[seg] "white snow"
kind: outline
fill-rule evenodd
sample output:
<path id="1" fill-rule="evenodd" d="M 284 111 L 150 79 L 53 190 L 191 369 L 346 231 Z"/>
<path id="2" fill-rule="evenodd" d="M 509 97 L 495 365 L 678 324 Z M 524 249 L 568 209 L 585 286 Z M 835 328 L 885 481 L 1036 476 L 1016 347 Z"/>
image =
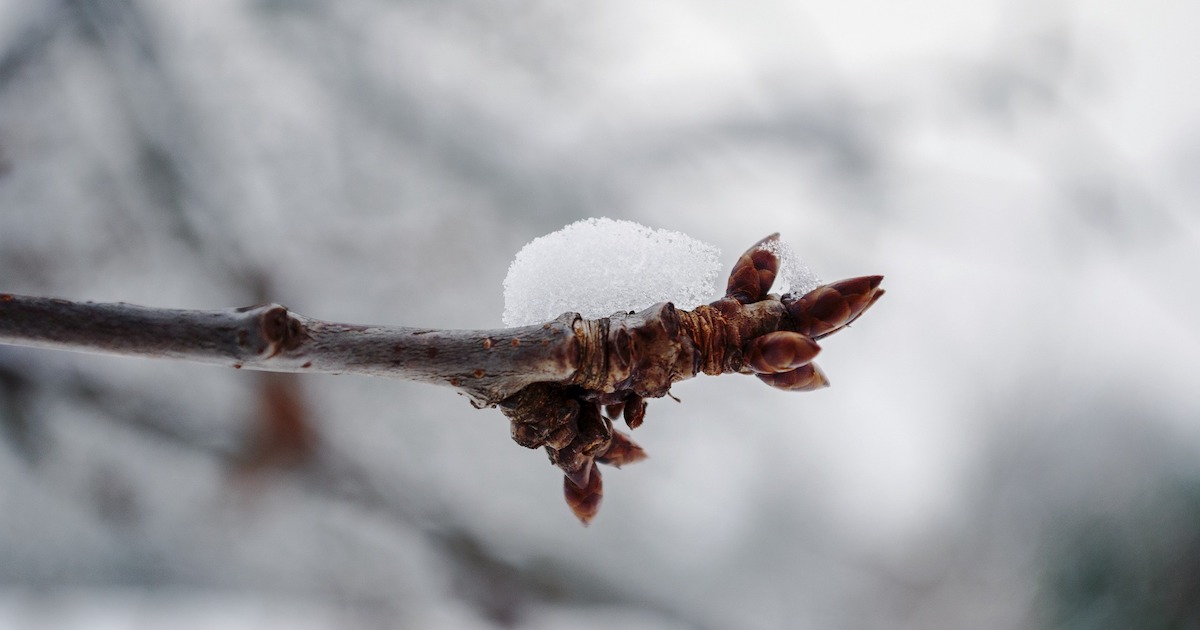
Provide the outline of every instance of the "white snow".
<path id="1" fill-rule="evenodd" d="M 814 289 L 821 284 L 819 277 L 811 270 L 787 242 L 781 239 L 767 243 L 766 248 L 776 254 L 780 261 L 780 266 L 774 283 L 771 289 L 771 293 L 779 294 L 794 293 L 802 295 Z"/>
<path id="2" fill-rule="evenodd" d="M 588 318 L 605 317 L 619 311 L 636 311 L 660 302 L 673 302 L 678 308 L 691 309 L 720 297 L 715 283 L 721 271 L 718 248 L 678 232 L 651 228 L 629 221 L 604 218 L 592 218 L 570 224 L 558 231 L 533 240 L 520 250 L 511 264 L 504 285 L 504 324 L 511 327 L 544 322 L 566 312 L 577 312 Z"/>
<path id="3" fill-rule="evenodd" d="M 721 294 L 716 282 L 722 271 L 717 248 L 678 232 L 652 228 L 630 221 L 601 218 L 592 218 L 573 223 L 555 232 L 533 240 L 520 250 L 511 264 L 504 285 L 504 325 L 512 327 L 544 322 L 566 312 L 577 312 L 588 318 L 604 317 L 619 311 L 636 311 L 660 302 L 672 302 L 680 309 L 691 309 L 717 298 Z M 780 267 L 771 292 L 804 294 L 819 286 L 820 280 L 785 240 L 775 240 L 766 247 L 780 258 Z"/>

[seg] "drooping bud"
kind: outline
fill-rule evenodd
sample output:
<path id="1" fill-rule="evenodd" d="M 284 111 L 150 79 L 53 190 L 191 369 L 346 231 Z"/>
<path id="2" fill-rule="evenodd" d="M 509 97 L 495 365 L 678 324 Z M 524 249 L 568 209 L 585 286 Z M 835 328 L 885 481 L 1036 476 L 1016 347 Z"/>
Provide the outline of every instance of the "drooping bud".
<path id="1" fill-rule="evenodd" d="M 590 470 L 583 485 L 579 485 L 568 476 L 564 476 L 563 488 L 565 500 L 572 511 L 582 524 L 586 527 L 597 513 L 603 496 L 601 476 L 600 472 L 589 462 L 588 466 Z"/>
<path id="2" fill-rule="evenodd" d="M 636 463 L 647 457 L 645 451 L 628 436 L 618 431 L 614 431 L 609 449 L 602 455 L 597 457 L 596 461 L 619 468 L 626 464 Z"/>
<path id="3" fill-rule="evenodd" d="M 586 487 L 590 482 L 590 478 L 595 468 L 592 457 L 578 456 L 572 460 L 577 464 L 572 467 L 564 466 L 564 476 L 573 484 L 579 488 Z"/>
<path id="4" fill-rule="evenodd" d="M 726 296 L 731 297 L 744 304 L 760 301 L 767 295 L 779 269 L 779 258 L 774 252 L 767 248 L 767 244 L 778 240 L 780 234 L 776 233 L 766 237 L 747 250 L 734 265 L 727 284 Z"/>
<path id="5" fill-rule="evenodd" d="M 784 300 L 796 331 L 815 339 L 820 339 L 848 325 L 860 316 L 885 293 L 879 286 L 883 276 L 864 276 L 839 281 L 821 286 L 796 299 L 786 296 Z"/>
<path id="6" fill-rule="evenodd" d="M 806 335 L 787 331 L 776 331 L 754 338 L 747 343 L 744 349 L 746 365 L 756 373 L 774 374 L 787 372 L 811 362 L 821 350 L 818 344 Z"/>
<path id="7" fill-rule="evenodd" d="M 644 398 L 636 394 L 632 394 L 624 405 L 623 416 L 628 427 L 632 430 L 636 429 L 643 423 L 647 406 Z"/>
<path id="8" fill-rule="evenodd" d="M 529 387 L 500 404 L 501 411 L 510 418 L 512 439 L 526 448 L 537 448 L 545 445 L 560 448 L 575 438 L 575 419 L 580 412 L 580 405 L 576 400 L 565 398 L 560 388 L 542 385 Z"/>
<path id="9" fill-rule="evenodd" d="M 827 387 L 830 383 L 817 365 L 811 363 L 790 371 L 774 374 L 756 374 L 757 378 L 770 386 L 787 391 L 811 391 Z"/>

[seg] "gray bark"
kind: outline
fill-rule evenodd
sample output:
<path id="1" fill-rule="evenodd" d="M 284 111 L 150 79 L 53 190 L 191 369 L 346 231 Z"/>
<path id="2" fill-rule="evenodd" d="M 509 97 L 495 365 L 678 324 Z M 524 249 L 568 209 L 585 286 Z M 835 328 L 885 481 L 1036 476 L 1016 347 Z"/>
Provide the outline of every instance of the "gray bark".
<path id="1" fill-rule="evenodd" d="M 221 310 L 185 310 L 146 307 L 122 303 L 76 302 L 62 299 L 0 294 L 0 343 L 116 355 L 170 358 L 249 369 L 282 372 L 347 373 L 389 377 L 452 386 L 471 396 L 477 404 L 493 404 L 535 382 L 571 380 L 578 368 L 580 342 L 575 332 L 580 318 L 572 312 L 545 324 L 497 330 L 434 330 L 402 327 L 341 324 L 300 316 L 277 304 Z"/>

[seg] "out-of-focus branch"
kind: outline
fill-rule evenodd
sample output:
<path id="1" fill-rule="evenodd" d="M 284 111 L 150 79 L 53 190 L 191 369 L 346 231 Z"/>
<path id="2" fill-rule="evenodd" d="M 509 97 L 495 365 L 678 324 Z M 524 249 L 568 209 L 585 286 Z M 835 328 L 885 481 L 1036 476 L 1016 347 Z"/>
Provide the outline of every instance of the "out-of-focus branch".
<path id="1" fill-rule="evenodd" d="M 298 315 L 277 304 L 222 310 L 200 311 L 151 308 L 120 303 L 84 303 L 58 299 L 0 294 L 0 343 L 125 355 L 174 358 L 275 372 L 357 373 L 449 385 L 468 395 L 477 407 L 496 406 L 511 420 L 513 440 L 528 448 L 545 447 L 553 463 L 565 472 L 564 493 L 573 512 L 586 524 L 597 511 L 602 493 L 597 463 L 619 466 L 645 458 L 645 453 L 626 435 L 613 429 L 612 421 L 621 416 L 632 430 L 644 421 L 647 399 L 667 396 L 673 384 L 700 374 L 751 373 L 770 386 L 790 391 L 809 391 L 829 385 L 813 361 L 820 349 L 816 341 L 848 326 L 883 295 L 882 276 L 864 276 L 823 285 L 801 296 L 768 294 L 780 264 L 771 246 L 774 234 L 754 245 L 739 259 L 730 275 L 725 297 L 687 312 L 665 302 L 640 311 L 591 320 L 569 312 L 545 324 L 494 330 L 440 330 L 331 323 Z"/>

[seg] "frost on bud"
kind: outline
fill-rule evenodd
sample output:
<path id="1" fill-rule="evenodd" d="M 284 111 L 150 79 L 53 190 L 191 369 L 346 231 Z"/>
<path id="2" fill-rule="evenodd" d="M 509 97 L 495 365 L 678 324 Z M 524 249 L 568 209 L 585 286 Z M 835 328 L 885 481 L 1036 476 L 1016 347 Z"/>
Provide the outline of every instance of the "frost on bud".
<path id="1" fill-rule="evenodd" d="M 798 299 L 785 301 L 789 315 L 793 318 L 794 329 L 815 339 L 820 339 L 848 325 L 860 316 L 884 294 L 884 290 L 879 287 L 883 276 L 863 276 L 839 281 L 818 287 Z"/>
<path id="2" fill-rule="evenodd" d="M 827 387 L 829 382 L 822 371 L 815 364 L 811 363 L 790 371 L 774 374 L 755 374 L 759 379 L 770 386 L 787 391 L 811 391 Z"/>
<path id="3" fill-rule="evenodd" d="M 779 234 L 775 233 L 761 240 L 745 252 L 734 265 L 727 284 L 726 296 L 731 297 L 744 304 L 760 301 L 768 294 L 778 272 L 780 260 L 769 244 L 779 240 Z"/>
<path id="4" fill-rule="evenodd" d="M 811 362 L 821 350 L 818 344 L 806 335 L 787 331 L 776 331 L 753 339 L 747 343 L 744 352 L 747 367 L 757 373 L 772 374 L 787 372 Z"/>

